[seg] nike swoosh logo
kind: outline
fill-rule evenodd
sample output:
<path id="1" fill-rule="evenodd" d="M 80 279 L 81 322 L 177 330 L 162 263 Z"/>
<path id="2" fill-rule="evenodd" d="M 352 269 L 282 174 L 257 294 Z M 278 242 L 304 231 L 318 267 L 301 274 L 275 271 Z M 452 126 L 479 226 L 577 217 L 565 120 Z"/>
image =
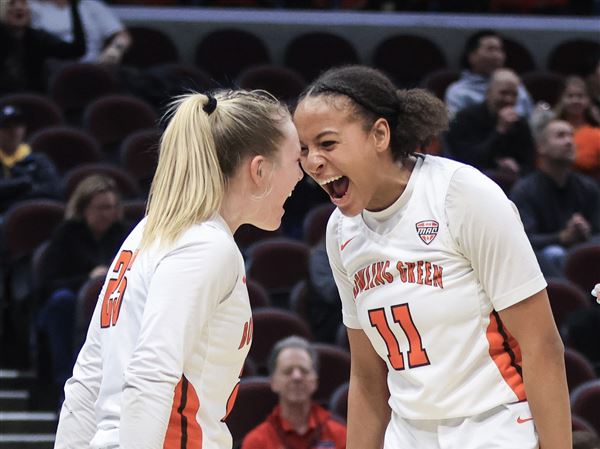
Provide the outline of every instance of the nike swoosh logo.
<path id="1" fill-rule="evenodd" d="M 519 416 L 517 419 L 517 423 L 520 424 L 522 424 L 529 421 L 533 420 L 533 418 L 526 418 L 524 419 Z"/>
<path id="2" fill-rule="evenodd" d="M 345 242 L 340 246 L 340 251 L 343 251 L 346 247 L 356 236 L 355 236 L 351 238 Z"/>

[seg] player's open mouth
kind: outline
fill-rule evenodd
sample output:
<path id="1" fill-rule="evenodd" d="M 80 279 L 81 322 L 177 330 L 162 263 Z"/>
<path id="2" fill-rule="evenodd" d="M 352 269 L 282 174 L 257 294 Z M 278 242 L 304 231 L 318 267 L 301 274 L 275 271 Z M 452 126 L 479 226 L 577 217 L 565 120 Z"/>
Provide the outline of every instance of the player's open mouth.
<path id="1" fill-rule="evenodd" d="M 342 176 L 333 177 L 320 182 L 320 184 L 327 192 L 331 198 L 335 199 L 339 199 L 343 197 L 346 193 L 348 189 L 349 185 L 349 180 L 346 176 L 340 175 Z"/>

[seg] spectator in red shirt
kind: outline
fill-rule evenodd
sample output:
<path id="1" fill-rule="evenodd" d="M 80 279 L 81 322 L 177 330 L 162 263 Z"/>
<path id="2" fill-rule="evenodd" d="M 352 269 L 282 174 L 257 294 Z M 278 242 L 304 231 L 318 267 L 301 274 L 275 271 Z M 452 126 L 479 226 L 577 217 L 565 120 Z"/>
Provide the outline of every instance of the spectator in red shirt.
<path id="1" fill-rule="evenodd" d="M 346 427 L 335 418 L 326 410 L 311 400 L 318 384 L 317 368 L 318 360 L 316 352 L 307 340 L 293 335 L 278 342 L 274 347 L 271 353 L 268 366 L 271 377 L 271 388 L 279 397 L 279 403 L 265 421 L 248 433 L 243 442 L 241 449 L 346 449 Z"/>

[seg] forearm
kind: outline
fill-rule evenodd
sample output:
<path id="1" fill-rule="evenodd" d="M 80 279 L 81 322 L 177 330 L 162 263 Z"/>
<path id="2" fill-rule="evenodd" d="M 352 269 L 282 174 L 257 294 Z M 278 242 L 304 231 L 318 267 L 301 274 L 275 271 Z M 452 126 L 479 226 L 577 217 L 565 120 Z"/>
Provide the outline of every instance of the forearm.
<path id="1" fill-rule="evenodd" d="M 533 249 L 537 251 L 541 250 L 550 245 L 561 245 L 560 235 L 559 231 L 554 233 L 537 233 L 527 234 Z"/>
<path id="2" fill-rule="evenodd" d="M 123 391 L 120 430 L 120 448 L 125 449 L 159 449 L 163 447 L 165 436 L 167 430 L 174 394 L 174 386 L 169 383 L 159 382 L 155 379 L 147 378 L 148 379 L 134 378 L 126 373 L 126 381 Z"/>
<path id="3" fill-rule="evenodd" d="M 110 42 L 107 46 L 103 51 L 99 58 L 100 62 L 113 64 L 118 63 L 121 61 L 125 53 L 131 44 L 131 37 L 126 30 L 122 30 L 114 35 Z"/>
<path id="4" fill-rule="evenodd" d="M 559 340 L 558 342 L 549 344 L 538 352 L 524 355 L 523 364 L 523 373 L 526 392 L 540 441 L 540 449 L 572 449 L 571 434 L 571 420 L 569 400 L 564 361 L 564 350 Z"/>
<path id="5" fill-rule="evenodd" d="M 383 446 L 385 431 L 390 420 L 389 393 L 384 377 L 383 382 L 373 382 L 372 379 L 362 378 L 358 375 L 351 373 L 348 401 L 347 449 L 381 449 Z"/>

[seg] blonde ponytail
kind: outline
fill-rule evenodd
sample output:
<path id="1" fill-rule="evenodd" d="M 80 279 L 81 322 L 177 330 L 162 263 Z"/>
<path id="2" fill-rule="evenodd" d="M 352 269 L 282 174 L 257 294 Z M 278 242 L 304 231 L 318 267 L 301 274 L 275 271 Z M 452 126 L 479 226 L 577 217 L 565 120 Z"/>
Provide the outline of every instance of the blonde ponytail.
<path id="1" fill-rule="evenodd" d="M 218 211 L 224 195 L 224 178 L 220 168 L 214 139 L 211 131 L 210 118 L 203 108 L 208 102 L 208 96 L 201 94 L 188 94 L 177 98 L 171 105 L 167 115 L 173 115 L 161 139 L 158 165 L 151 187 L 146 214 L 147 219 L 140 247 L 145 248 L 158 237 L 162 246 L 171 244 L 192 224 L 204 221 Z"/>

